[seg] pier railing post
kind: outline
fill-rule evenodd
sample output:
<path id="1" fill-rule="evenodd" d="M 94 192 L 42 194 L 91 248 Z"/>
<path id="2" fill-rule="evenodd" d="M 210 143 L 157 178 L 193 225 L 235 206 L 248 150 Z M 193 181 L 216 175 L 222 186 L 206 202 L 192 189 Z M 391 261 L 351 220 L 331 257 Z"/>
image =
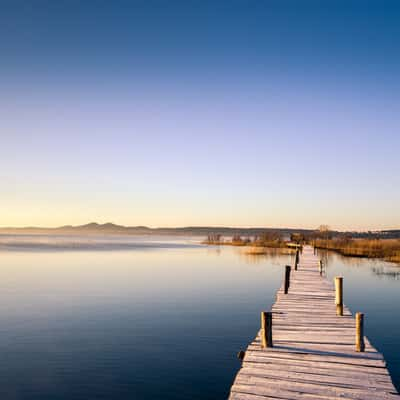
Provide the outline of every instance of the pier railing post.
<path id="1" fill-rule="evenodd" d="M 336 311 L 337 315 L 342 316 L 343 316 L 343 277 L 335 277 L 335 297 Z"/>
<path id="2" fill-rule="evenodd" d="M 321 277 L 322 275 L 323 269 L 323 265 L 322 260 L 319 260 L 319 271 Z"/>
<path id="3" fill-rule="evenodd" d="M 261 343 L 263 348 L 272 347 L 273 347 L 272 334 L 272 312 L 263 312 L 265 311 L 261 312 Z"/>
<path id="4" fill-rule="evenodd" d="M 299 251 L 297 248 L 295 258 L 295 262 L 294 269 L 296 270 L 298 269 L 299 255 Z"/>
<path id="5" fill-rule="evenodd" d="M 364 335 L 364 314 L 357 311 L 356 316 L 356 351 L 359 352 L 364 352 L 365 350 Z"/>
<path id="6" fill-rule="evenodd" d="M 287 265 L 286 264 L 285 271 L 284 288 L 284 293 L 287 294 L 289 289 L 290 283 L 290 278 L 291 266 Z"/>

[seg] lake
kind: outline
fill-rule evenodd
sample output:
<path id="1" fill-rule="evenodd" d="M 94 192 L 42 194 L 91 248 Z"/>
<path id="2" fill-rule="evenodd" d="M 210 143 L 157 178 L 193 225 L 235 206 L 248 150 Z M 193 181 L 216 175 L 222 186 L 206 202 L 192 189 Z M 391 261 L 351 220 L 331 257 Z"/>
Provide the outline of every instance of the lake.
<path id="1" fill-rule="evenodd" d="M 293 262 L 290 255 L 246 256 L 242 248 L 202 246 L 199 238 L 147 237 L 109 238 L 2 236 L 0 242 L 0 399 L 14 399 L 141 399 L 225 399 L 240 363 L 236 356 L 254 337 L 259 327 L 260 311 L 269 309 L 280 284 L 284 266 Z M 340 257 L 334 254 L 320 253 L 327 265 L 327 273 L 330 279 L 337 275 L 344 275 L 345 303 L 354 311 L 363 311 L 366 315 L 366 333 L 378 350 L 383 352 L 396 385 L 400 385 L 400 326 L 398 306 L 400 302 L 400 268 L 385 262 Z"/>

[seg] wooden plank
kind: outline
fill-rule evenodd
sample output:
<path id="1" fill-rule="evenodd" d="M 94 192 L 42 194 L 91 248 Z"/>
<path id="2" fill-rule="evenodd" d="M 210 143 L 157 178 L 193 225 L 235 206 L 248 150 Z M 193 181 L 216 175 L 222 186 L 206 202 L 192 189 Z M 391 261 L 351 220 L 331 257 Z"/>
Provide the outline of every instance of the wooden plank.
<path id="1" fill-rule="evenodd" d="M 237 398 L 231 395 L 235 393 L 244 393 L 250 395 L 254 395 L 263 396 L 260 398 L 265 398 L 299 400 L 307 399 L 308 400 L 314 400 L 318 399 L 323 400 L 341 399 L 364 400 L 398 400 L 399 397 L 388 393 L 372 393 L 367 390 L 363 391 L 349 390 L 333 390 L 326 387 L 308 387 L 302 384 L 295 384 L 291 387 L 284 380 L 282 386 L 274 380 L 270 380 L 268 385 L 263 384 L 259 384 L 259 382 L 238 382 L 233 385 L 230 399 Z"/>
<path id="2" fill-rule="evenodd" d="M 351 357 L 343 355 L 339 356 L 333 355 L 326 355 L 316 354 L 309 352 L 297 352 L 296 350 L 288 351 L 276 350 L 275 347 L 273 352 L 271 348 L 268 353 L 262 351 L 259 346 L 255 347 L 249 347 L 245 354 L 252 354 L 261 357 L 267 356 L 282 359 L 291 359 L 307 361 L 319 361 L 324 362 L 345 364 L 356 365 L 365 365 L 373 367 L 386 367 L 386 362 L 382 359 L 373 359 L 357 357 Z"/>
<path id="3" fill-rule="evenodd" d="M 367 385 L 369 389 L 385 389 L 390 392 L 392 388 L 392 381 L 385 379 L 377 379 L 376 376 L 370 375 L 368 373 L 364 374 L 321 374 L 320 371 L 308 369 L 306 371 L 292 370 L 273 368 L 263 368 L 259 366 L 252 366 L 244 365 L 241 371 L 241 376 L 245 375 L 259 377 L 277 379 L 286 379 L 284 380 L 294 379 L 298 382 L 315 382 L 342 387 L 356 387 L 362 389 Z"/>
<path id="4" fill-rule="evenodd" d="M 339 376 L 345 376 L 350 373 L 354 376 L 368 374 L 372 374 L 379 377 L 379 379 L 390 379 L 390 375 L 385 367 L 380 368 L 355 365 L 337 364 L 326 362 L 316 362 L 296 360 L 286 360 L 270 358 L 262 358 L 246 355 L 242 365 L 244 367 L 248 365 L 256 366 L 260 365 L 265 368 L 284 369 L 288 371 L 301 371 L 305 372 L 310 371 L 315 371 L 321 374 L 326 374 L 330 375 L 333 374 Z"/>
<path id="5" fill-rule="evenodd" d="M 343 395 L 353 399 L 370 399 L 379 400 L 394 399 L 395 397 L 392 393 L 383 389 L 376 390 L 367 386 L 363 389 L 355 387 L 356 386 L 349 387 L 345 385 L 341 386 L 337 385 L 322 384 L 316 380 L 313 382 L 309 382 L 288 378 L 282 379 L 258 377 L 254 376 L 247 376 L 243 374 L 239 374 L 235 381 L 235 385 L 245 384 L 246 385 L 252 385 L 253 389 L 252 393 L 260 394 L 260 389 L 265 392 L 266 389 L 270 395 L 273 394 L 272 388 L 278 391 L 283 389 L 289 391 L 312 394 L 320 396 L 323 395 L 335 396 L 340 399 Z"/>

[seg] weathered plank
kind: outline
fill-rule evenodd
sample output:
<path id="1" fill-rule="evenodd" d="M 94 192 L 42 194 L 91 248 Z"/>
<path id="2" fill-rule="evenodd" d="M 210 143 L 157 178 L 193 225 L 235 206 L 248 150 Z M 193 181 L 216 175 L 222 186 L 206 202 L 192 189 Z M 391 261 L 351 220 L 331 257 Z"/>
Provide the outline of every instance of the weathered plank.
<path id="1" fill-rule="evenodd" d="M 288 293 L 286 295 L 284 285 L 278 290 L 275 303 L 272 307 L 273 348 L 262 348 L 260 331 L 246 350 L 242 365 L 231 388 L 230 400 L 302 399 L 311 400 L 351 399 L 356 400 L 376 399 L 381 400 L 400 398 L 394 387 L 383 357 L 364 336 L 365 352 L 356 352 L 356 323 L 349 309 L 343 305 L 343 316 L 337 315 L 337 303 L 341 302 L 341 296 L 335 296 L 334 285 L 319 273 L 319 260 L 313 253 L 312 247 L 304 247 L 299 259 L 297 270 L 292 269 Z"/>

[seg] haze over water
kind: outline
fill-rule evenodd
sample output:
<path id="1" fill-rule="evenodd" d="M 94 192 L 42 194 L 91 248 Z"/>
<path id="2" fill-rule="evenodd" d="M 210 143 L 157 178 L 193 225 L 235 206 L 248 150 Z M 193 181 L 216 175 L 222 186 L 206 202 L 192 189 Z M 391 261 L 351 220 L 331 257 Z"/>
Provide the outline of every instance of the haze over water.
<path id="1" fill-rule="evenodd" d="M 166 238 L 127 238 L 135 245 L 130 249 L 115 250 L 51 249 L 32 246 L 17 250 L 8 248 L 0 250 L 0 353 L 0 393 L 2 399 L 118 399 L 122 398 L 145 399 L 164 398 L 173 400 L 226 398 L 231 384 L 240 364 L 236 357 L 238 351 L 245 348 L 259 328 L 259 312 L 270 308 L 282 279 L 284 265 L 292 262 L 290 256 L 278 255 L 251 257 L 243 255 L 239 249 L 228 247 L 206 247 L 198 244 L 198 239 Z M 328 259 L 328 277 L 343 273 L 345 281 L 345 302 L 353 310 L 366 312 L 366 334 L 387 359 L 395 383 L 399 385 L 400 369 L 398 333 L 397 305 L 400 300 L 399 268 L 380 261 L 345 259 L 330 255 Z"/>

